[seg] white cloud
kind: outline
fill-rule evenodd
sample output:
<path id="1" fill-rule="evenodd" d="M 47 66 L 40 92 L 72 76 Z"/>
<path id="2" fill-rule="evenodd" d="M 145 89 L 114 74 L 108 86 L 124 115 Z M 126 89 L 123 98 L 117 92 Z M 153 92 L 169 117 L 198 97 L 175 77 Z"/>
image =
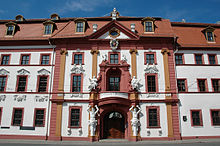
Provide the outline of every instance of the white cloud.
<path id="1" fill-rule="evenodd" d="M 112 1 L 114 0 L 69 0 L 59 9 L 58 10 L 59 13 L 65 13 L 70 11 L 74 12 L 76 11 L 91 12 L 95 10 L 96 9 L 101 6 L 109 5 L 114 2 Z"/>

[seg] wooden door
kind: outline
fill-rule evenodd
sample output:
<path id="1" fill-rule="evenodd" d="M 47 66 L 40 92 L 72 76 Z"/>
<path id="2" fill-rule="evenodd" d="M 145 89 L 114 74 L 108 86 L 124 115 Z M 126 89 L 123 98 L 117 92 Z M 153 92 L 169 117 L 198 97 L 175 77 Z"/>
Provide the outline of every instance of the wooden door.
<path id="1" fill-rule="evenodd" d="M 113 138 L 117 139 L 124 138 L 125 127 L 125 123 L 124 118 L 120 113 L 116 112 L 112 112 L 108 114 L 107 114 L 104 119 L 104 138 L 109 138 L 113 139 Z"/>

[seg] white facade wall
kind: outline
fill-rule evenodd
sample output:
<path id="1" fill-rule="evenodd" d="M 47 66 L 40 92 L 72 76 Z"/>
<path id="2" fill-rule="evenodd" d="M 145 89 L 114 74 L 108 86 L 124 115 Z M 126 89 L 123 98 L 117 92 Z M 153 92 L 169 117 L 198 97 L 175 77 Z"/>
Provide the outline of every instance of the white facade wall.
<path id="1" fill-rule="evenodd" d="M 184 78 L 187 80 L 187 84 L 188 92 L 191 92 L 189 93 L 179 93 L 178 97 L 180 100 L 180 120 L 181 132 L 182 136 L 219 136 L 220 128 L 219 130 L 220 126 L 212 126 L 211 119 L 210 109 L 220 109 L 219 95 L 220 95 L 219 93 L 210 93 L 213 91 L 211 79 L 216 78 L 220 78 L 220 66 L 199 66 L 191 65 L 193 66 L 187 65 L 188 66 L 181 65 L 180 66 L 176 66 L 176 70 L 177 78 Z M 208 65 L 209 64 L 208 59 L 208 55 L 206 54 L 216 54 L 218 59 L 218 64 L 220 60 L 220 52 L 218 51 L 195 51 L 185 50 L 183 51 L 178 51 L 178 53 L 183 53 L 184 55 L 185 64 L 195 64 L 194 54 L 203 54 L 204 60 L 204 64 Z M 192 126 L 191 123 L 191 117 L 190 110 L 195 110 L 193 109 L 200 110 L 201 110 L 202 114 L 202 118 L 203 126 Z M 208 87 L 208 91 L 209 93 L 196 93 L 199 92 L 197 83 L 197 79 L 202 79 L 200 78 L 208 80 L 207 81 Z M 187 116 L 187 121 L 183 122 L 183 116 Z"/>
<path id="2" fill-rule="evenodd" d="M 40 54 L 50 54 L 50 65 L 51 65 L 53 60 L 53 51 L 40 51 L 42 52 L 34 51 L 25 51 L 23 52 L 19 51 L 17 52 L 4 52 L 0 53 L 0 54 L 10 54 L 10 64 L 6 66 L 0 66 L 0 69 L 4 69 L 4 70 L 8 71 L 7 77 L 7 81 L 6 92 L 10 92 L 8 93 L 0 94 L 0 96 L 6 96 L 5 100 L 0 100 L 0 107 L 2 107 L 2 111 L 1 124 L 0 133 L 7 135 L 33 135 L 44 136 L 46 135 L 49 121 L 48 116 L 49 118 L 49 104 L 50 94 L 36 94 L 37 90 L 37 76 L 42 74 L 37 71 L 44 69 L 50 72 L 47 75 L 49 76 L 48 81 L 48 92 L 51 90 L 53 81 L 51 77 L 53 73 L 52 66 L 47 66 L 40 65 Z M 23 118 L 22 127 L 34 127 L 34 112 L 35 108 L 45 108 L 45 116 L 44 127 L 35 127 L 35 130 L 20 130 L 20 126 L 12 126 L 13 108 L 23 108 Z M 22 69 L 29 71 L 24 74 L 28 76 L 27 81 L 27 88 L 26 92 L 31 92 L 29 93 L 20 93 L 16 92 L 17 79 L 17 75 L 20 75 L 18 71 Z M 20 60 L 21 54 L 30 54 L 30 65 L 20 65 Z M 14 96 L 18 96 L 22 97 L 27 96 L 22 101 L 18 101 Z M 43 100 L 38 100 L 42 98 L 46 98 Z"/>

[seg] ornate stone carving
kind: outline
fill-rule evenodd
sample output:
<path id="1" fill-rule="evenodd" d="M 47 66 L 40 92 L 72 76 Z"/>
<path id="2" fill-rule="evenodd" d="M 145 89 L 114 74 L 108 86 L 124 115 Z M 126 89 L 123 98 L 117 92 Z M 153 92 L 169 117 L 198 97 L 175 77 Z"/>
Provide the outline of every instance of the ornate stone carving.
<path id="1" fill-rule="evenodd" d="M 146 96 L 146 98 L 155 97 L 159 97 L 159 94 L 157 93 L 148 93 Z"/>
<path id="2" fill-rule="evenodd" d="M 72 93 L 71 98 L 82 98 L 83 96 L 83 94 L 81 93 L 77 93 L 79 94 L 73 94 Z"/>
<path id="3" fill-rule="evenodd" d="M 90 84 L 88 87 L 88 88 L 91 92 L 92 89 L 95 89 L 98 84 L 97 81 L 97 79 L 94 75 L 92 79 L 89 78 Z"/>
<path id="4" fill-rule="evenodd" d="M 87 109 L 88 112 L 90 116 L 89 124 L 90 128 L 90 136 L 95 136 L 96 127 L 97 125 L 96 114 L 98 113 L 99 109 L 96 104 L 94 109 L 94 107 L 92 107 L 92 109 L 90 104 Z M 90 109 L 91 107 L 91 111 Z"/>
<path id="5" fill-rule="evenodd" d="M 8 75 L 10 72 L 6 70 L 4 68 L 0 70 L 0 75 Z"/>
<path id="6" fill-rule="evenodd" d="M 141 108 L 138 106 L 134 107 L 132 104 L 132 106 L 129 110 L 132 114 L 131 124 L 133 133 L 133 136 L 137 136 L 138 132 L 138 127 L 140 126 L 140 122 L 139 121 L 138 116 L 141 111 Z"/>
<path id="7" fill-rule="evenodd" d="M 112 19 L 112 20 L 116 20 L 117 17 L 118 19 L 119 13 L 116 9 L 115 7 L 111 13 Z"/>
<path id="8" fill-rule="evenodd" d="M 118 49 L 119 41 L 115 39 L 111 39 L 110 42 L 110 46 L 112 50 L 112 51 L 116 51 L 117 47 Z"/>
<path id="9" fill-rule="evenodd" d="M 44 69 L 39 70 L 38 73 L 40 75 L 49 75 L 50 73 L 51 72 L 47 70 L 43 68 Z"/>
<path id="10" fill-rule="evenodd" d="M 26 95 L 14 95 L 14 100 L 19 102 L 26 101 Z"/>
<path id="11" fill-rule="evenodd" d="M 71 70 L 72 73 L 77 74 L 81 74 L 85 72 L 85 69 L 84 71 L 83 67 L 81 63 L 80 66 L 78 66 L 75 64 L 74 64 L 72 69 Z"/>
<path id="12" fill-rule="evenodd" d="M 0 95 L 0 102 L 3 101 L 5 101 L 6 97 L 6 95 Z"/>
<path id="13" fill-rule="evenodd" d="M 102 56 L 102 61 L 107 61 L 107 56 L 108 55 L 104 54 Z"/>
<path id="14" fill-rule="evenodd" d="M 140 84 L 140 80 L 137 80 L 135 76 L 134 75 L 131 81 L 131 84 L 132 88 L 138 91 L 139 89 L 140 91 L 140 89 L 143 85 Z"/>
<path id="15" fill-rule="evenodd" d="M 159 71 L 156 66 L 155 64 L 151 65 L 147 64 L 147 65 L 144 71 L 146 72 L 144 73 L 158 73 Z"/>
<path id="16" fill-rule="evenodd" d="M 35 96 L 35 101 L 37 102 L 41 102 L 48 101 L 48 96 L 37 96 L 39 95 Z"/>
<path id="17" fill-rule="evenodd" d="M 29 71 L 24 69 L 21 69 L 16 72 L 20 75 L 27 75 L 31 73 Z"/>
<path id="18" fill-rule="evenodd" d="M 127 59 L 125 55 L 123 53 L 122 57 L 122 61 L 127 62 Z"/>

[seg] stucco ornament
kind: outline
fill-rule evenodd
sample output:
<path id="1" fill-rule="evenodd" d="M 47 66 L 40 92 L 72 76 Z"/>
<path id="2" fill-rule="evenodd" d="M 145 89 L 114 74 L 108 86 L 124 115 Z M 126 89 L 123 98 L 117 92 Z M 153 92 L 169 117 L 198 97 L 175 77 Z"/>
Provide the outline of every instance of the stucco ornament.
<path id="1" fill-rule="evenodd" d="M 14 95 L 14 100 L 19 102 L 26 101 L 26 95 Z"/>
<path id="2" fill-rule="evenodd" d="M 74 64 L 72 69 L 71 70 L 72 73 L 77 74 L 81 74 L 85 72 L 85 69 L 84 71 L 83 67 L 81 63 L 80 66 L 78 66 L 75 64 Z"/>
<path id="3" fill-rule="evenodd" d="M 26 75 L 31 73 L 29 71 L 24 69 L 21 69 L 16 72 L 20 75 Z"/>
<path id="4" fill-rule="evenodd" d="M 147 65 L 144 71 L 146 72 L 144 73 L 158 73 L 159 71 L 155 64 L 151 65 L 147 64 Z"/>
<path id="5" fill-rule="evenodd" d="M 0 95 L 0 102 L 3 101 L 5 101 L 6 97 L 6 95 Z"/>
<path id="6" fill-rule="evenodd" d="M 112 19 L 112 20 L 116 20 L 118 13 L 115 7 L 111 13 Z"/>
<path id="7" fill-rule="evenodd" d="M 122 61 L 127 62 L 127 59 L 125 55 L 123 53 L 122 57 Z"/>
<path id="8" fill-rule="evenodd" d="M 37 96 L 39 95 L 35 96 L 35 101 L 37 102 L 41 102 L 48 101 L 48 96 Z"/>
<path id="9" fill-rule="evenodd" d="M 51 72 L 47 70 L 43 68 L 44 69 L 39 70 L 38 73 L 40 75 L 49 75 L 50 73 Z"/>
<path id="10" fill-rule="evenodd" d="M 96 88 L 98 84 L 97 81 L 97 79 L 94 75 L 92 79 L 90 78 L 89 77 L 90 85 L 88 87 L 89 90 L 91 91 L 91 90 Z"/>
<path id="11" fill-rule="evenodd" d="M 107 56 L 108 55 L 104 54 L 102 56 L 102 61 L 105 61 L 103 62 L 107 61 Z"/>
<path id="12" fill-rule="evenodd" d="M 110 42 L 110 46 L 112 50 L 112 51 L 116 51 L 117 47 L 118 49 L 119 41 L 115 39 L 111 39 Z"/>
<path id="13" fill-rule="evenodd" d="M 73 94 L 72 93 L 71 98 L 82 98 L 83 96 L 83 94 L 82 93 L 76 93 L 78 94 Z"/>
<path id="14" fill-rule="evenodd" d="M 98 113 L 99 109 L 97 105 L 95 105 L 95 109 L 93 106 L 92 109 L 90 104 L 87 109 L 87 110 L 90 115 L 89 125 L 90 127 L 90 136 L 95 136 L 96 127 L 97 125 L 96 114 Z"/>
<path id="15" fill-rule="evenodd" d="M 140 122 L 139 121 L 138 116 L 141 111 L 141 108 L 137 105 L 135 108 L 132 104 L 132 106 L 129 110 L 132 114 L 131 124 L 133 133 L 133 136 L 137 136 L 138 132 L 138 127 L 140 126 Z"/>
<path id="16" fill-rule="evenodd" d="M 9 71 L 8 71 L 3 68 L 3 69 L 0 70 L 0 75 L 8 75 L 9 73 Z"/>
<path id="17" fill-rule="evenodd" d="M 134 75 L 131 81 L 131 84 L 132 88 L 138 90 L 136 91 L 140 90 L 140 89 L 143 85 L 140 84 L 140 80 L 138 80 Z"/>

